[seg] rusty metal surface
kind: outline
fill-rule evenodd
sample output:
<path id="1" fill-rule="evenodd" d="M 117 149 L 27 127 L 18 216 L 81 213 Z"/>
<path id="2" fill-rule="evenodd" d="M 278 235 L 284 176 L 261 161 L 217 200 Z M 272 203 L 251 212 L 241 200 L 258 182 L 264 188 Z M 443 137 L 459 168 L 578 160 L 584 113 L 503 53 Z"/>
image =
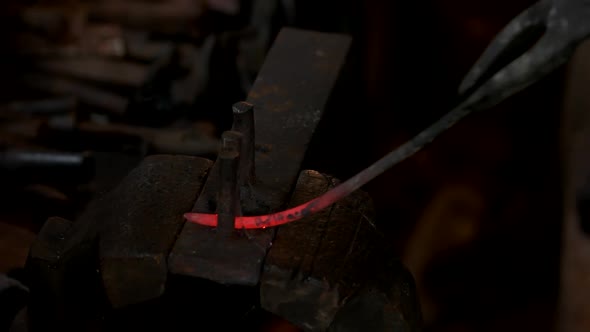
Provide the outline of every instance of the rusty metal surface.
<path id="1" fill-rule="evenodd" d="M 570 64 L 565 94 L 562 151 L 564 178 L 564 220 L 562 238 L 561 284 L 558 331 L 590 331 L 590 234 L 587 227 L 590 223 L 587 212 L 590 205 L 588 200 L 590 192 L 590 156 L 588 149 L 590 142 L 590 78 L 590 41 L 584 43 L 579 47 Z"/>
<path id="2" fill-rule="evenodd" d="M 201 158 L 184 156 L 160 156 L 148 157 L 114 189 L 92 201 L 83 214 L 74 222 L 59 218 L 51 218 L 45 224 L 31 247 L 27 267 L 31 280 L 31 300 L 29 312 L 33 325 L 30 330 L 80 330 L 82 325 L 96 320 L 96 314 L 106 306 L 118 308 L 157 297 L 163 293 L 168 273 L 166 257 L 182 225 L 182 213 L 191 207 L 212 162 Z"/>
<path id="3" fill-rule="evenodd" d="M 155 298 L 163 294 L 168 274 L 167 257 L 183 224 L 182 214 L 191 207 L 202 186 L 212 164 L 209 160 L 196 157 L 159 155 L 148 157 L 124 179 L 111 196 L 110 217 L 105 220 L 94 220 L 102 225 L 99 238 L 100 270 L 107 296 L 114 307 L 121 307 Z"/>
<path id="4" fill-rule="evenodd" d="M 350 38 L 346 36 L 285 28 L 280 33 L 271 49 L 254 85 L 248 96 L 248 103 L 254 105 L 255 145 L 257 149 L 254 162 L 255 184 L 242 186 L 242 211 L 244 215 L 266 213 L 279 209 L 285 205 L 299 173 L 306 150 L 339 75 L 350 46 Z M 240 231 L 230 239 L 215 242 L 208 240 L 216 230 L 194 224 L 186 223 L 169 258 L 171 273 L 211 279 L 223 283 L 254 285 L 258 282 L 263 261 L 274 235 L 274 230 Z M 217 162 L 193 211 L 209 213 L 216 211 L 215 199 L 219 181 Z M 241 109 L 237 108 L 234 112 L 234 130 L 239 130 L 248 139 L 254 136 L 245 129 L 250 121 L 240 118 Z"/>
<path id="5" fill-rule="evenodd" d="M 308 145 L 320 119 L 346 59 L 351 41 L 348 36 L 298 30 L 287 28 L 281 31 L 274 46 L 270 51 L 264 64 L 246 100 L 255 107 L 254 113 L 256 128 L 256 145 L 268 147 L 266 151 L 256 151 L 256 184 L 258 203 L 263 205 L 265 212 L 273 211 L 286 204 L 290 193 L 297 180 Z"/>
<path id="6" fill-rule="evenodd" d="M 260 285 L 261 303 L 263 308 L 288 320 L 309 331 L 322 331 L 326 330 L 345 301 L 367 282 L 374 274 L 367 271 L 370 256 L 376 253 L 378 239 L 377 230 L 371 225 L 374 211 L 370 197 L 365 192 L 357 191 L 330 208 L 296 222 L 280 227 L 269 252 L 265 263 Z M 320 195 L 338 184 L 336 180 L 315 171 L 303 171 L 300 176 L 290 205 L 298 205 Z"/>

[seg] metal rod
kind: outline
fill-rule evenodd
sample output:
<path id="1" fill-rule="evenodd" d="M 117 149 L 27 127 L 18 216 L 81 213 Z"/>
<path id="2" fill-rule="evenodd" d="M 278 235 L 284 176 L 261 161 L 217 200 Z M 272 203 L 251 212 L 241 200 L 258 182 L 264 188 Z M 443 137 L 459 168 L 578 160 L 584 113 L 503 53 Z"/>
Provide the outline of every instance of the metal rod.
<path id="1" fill-rule="evenodd" d="M 217 201 L 217 213 L 219 217 L 217 226 L 218 234 L 225 236 L 229 235 L 233 232 L 235 225 L 236 209 L 238 200 L 238 191 L 237 178 L 239 159 L 239 152 L 228 150 L 222 150 L 218 157 L 220 176 L 220 184 Z"/>
<path id="2" fill-rule="evenodd" d="M 244 183 L 253 183 L 255 180 L 255 142 L 254 119 L 254 107 L 252 104 L 245 102 L 239 102 L 234 104 L 232 108 L 233 112 L 233 125 L 232 130 L 239 132 L 243 135 L 242 142 L 242 146 L 240 152 L 241 159 L 240 174 L 242 180 L 243 178 Z"/>

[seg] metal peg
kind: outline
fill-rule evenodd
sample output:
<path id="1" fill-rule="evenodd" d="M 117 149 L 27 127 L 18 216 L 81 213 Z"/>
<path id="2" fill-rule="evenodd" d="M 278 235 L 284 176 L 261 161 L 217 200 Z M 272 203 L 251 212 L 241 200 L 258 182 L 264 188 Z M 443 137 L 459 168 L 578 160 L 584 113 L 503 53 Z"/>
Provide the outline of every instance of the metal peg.
<path id="1" fill-rule="evenodd" d="M 252 104 L 245 102 L 239 102 L 234 104 L 232 108 L 233 114 L 233 122 L 232 131 L 237 131 L 243 135 L 242 142 L 242 146 L 240 152 L 242 163 L 240 167 L 240 173 L 244 183 L 253 183 L 255 180 L 255 154 L 254 107 Z"/>
<path id="2" fill-rule="evenodd" d="M 217 201 L 218 227 L 217 225 L 218 234 L 225 235 L 231 235 L 235 227 L 235 218 L 238 211 L 239 197 L 238 188 L 238 169 L 240 157 L 239 153 L 231 149 L 226 150 L 222 149 L 218 156 L 220 176 L 220 184 Z"/>

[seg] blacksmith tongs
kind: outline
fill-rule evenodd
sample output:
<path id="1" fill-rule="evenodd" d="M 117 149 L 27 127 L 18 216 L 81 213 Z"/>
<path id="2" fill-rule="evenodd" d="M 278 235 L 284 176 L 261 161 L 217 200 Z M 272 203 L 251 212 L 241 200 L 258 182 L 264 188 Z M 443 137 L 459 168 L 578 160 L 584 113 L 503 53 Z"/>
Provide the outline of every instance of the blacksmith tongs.
<path id="1" fill-rule="evenodd" d="M 527 9 L 511 21 L 495 38 L 465 77 L 459 88 L 459 92 L 464 95 L 469 95 L 464 103 L 466 107 L 486 108 L 498 103 L 510 96 L 534 83 L 560 66 L 567 62 L 579 43 L 590 35 L 590 0 L 541 0 Z M 532 44 L 532 47 L 502 68 L 498 68 L 503 60 L 511 56 L 526 44 Z"/>

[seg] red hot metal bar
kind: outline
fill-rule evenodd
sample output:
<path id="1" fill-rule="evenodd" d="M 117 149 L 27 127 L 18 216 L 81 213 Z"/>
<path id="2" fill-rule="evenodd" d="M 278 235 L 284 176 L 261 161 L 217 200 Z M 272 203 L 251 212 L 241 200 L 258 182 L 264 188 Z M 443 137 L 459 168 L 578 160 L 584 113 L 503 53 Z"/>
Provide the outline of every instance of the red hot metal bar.
<path id="1" fill-rule="evenodd" d="M 333 189 L 318 197 L 308 202 L 293 208 L 280 212 L 257 216 L 246 216 L 236 217 L 235 228 L 252 229 L 274 227 L 298 220 L 328 207 L 361 187 L 393 166 L 411 156 L 433 140 L 437 136 L 453 125 L 472 111 L 472 108 L 461 105 L 444 116 L 438 121 L 398 148 L 392 151 L 370 166 Z M 217 214 L 185 213 L 185 218 L 191 222 L 208 226 L 217 226 Z"/>

